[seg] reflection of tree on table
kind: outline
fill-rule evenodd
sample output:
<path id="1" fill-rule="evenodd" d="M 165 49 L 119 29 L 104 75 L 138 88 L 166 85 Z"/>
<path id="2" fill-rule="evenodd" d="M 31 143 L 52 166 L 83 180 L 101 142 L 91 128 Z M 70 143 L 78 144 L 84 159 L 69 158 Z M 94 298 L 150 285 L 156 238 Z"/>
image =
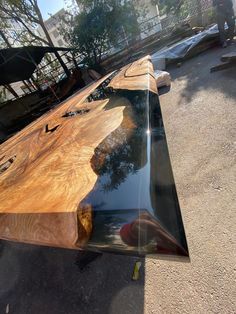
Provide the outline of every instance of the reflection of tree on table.
<path id="1" fill-rule="evenodd" d="M 92 167 L 96 174 L 107 177 L 107 181 L 102 188 L 106 191 L 111 191 L 118 188 L 121 183 L 124 182 L 129 174 L 134 174 L 146 164 L 146 130 L 147 124 L 146 101 L 146 93 L 142 92 L 137 96 L 137 93 L 128 92 L 130 93 L 123 93 L 126 98 L 118 96 L 112 96 L 106 108 L 108 110 L 115 106 L 126 106 L 122 123 L 119 128 L 118 128 L 113 132 L 95 149 L 95 152 L 91 162 Z"/>

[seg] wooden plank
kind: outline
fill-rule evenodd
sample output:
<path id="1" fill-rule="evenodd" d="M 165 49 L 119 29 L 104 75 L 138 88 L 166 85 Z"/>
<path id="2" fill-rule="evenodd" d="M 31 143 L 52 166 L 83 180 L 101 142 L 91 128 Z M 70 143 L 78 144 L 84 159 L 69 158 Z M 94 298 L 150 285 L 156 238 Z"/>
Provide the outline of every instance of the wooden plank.
<path id="1" fill-rule="evenodd" d="M 236 65 L 236 62 L 232 63 L 234 62 L 225 62 L 220 64 L 219 64 L 211 68 L 210 71 L 211 73 L 227 69 L 231 68 L 233 68 L 231 67 Z"/>
<path id="2" fill-rule="evenodd" d="M 110 99 L 96 100 L 88 103 L 87 97 L 103 82 L 110 76 L 108 75 L 72 97 L 28 126 L 20 132 L 0 146 L 0 238 L 23 242 L 71 248 L 82 247 L 87 243 L 93 227 L 92 208 L 80 204 L 81 202 L 93 188 L 97 179 L 97 175 L 90 164 L 95 150 L 101 142 L 121 125 L 126 104 L 115 105 L 106 110 L 107 105 Z M 112 89 L 147 90 L 157 93 L 153 70 L 149 56 L 144 59 L 122 69 L 110 83 Z M 71 115 L 69 113 L 81 111 L 83 114 Z"/>
<path id="3" fill-rule="evenodd" d="M 227 54 L 226 54 L 221 57 L 221 61 L 223 62 L 227 62 L 227 61 L 231 62 L 232 61 L 236 61 L 236 52 L 231 52 Z"/>
<path id="4" fill-rule="evenodd" d="M 236 52 L 231 52 L 227 54 L 226 54 L 221 57 L 221 61 L 225 63 L 223 63 L 219 64 L 211 68 L 210 72 L 215 72 L 223 70 L 230 68 L 234 66 L 236 66 Z"/>

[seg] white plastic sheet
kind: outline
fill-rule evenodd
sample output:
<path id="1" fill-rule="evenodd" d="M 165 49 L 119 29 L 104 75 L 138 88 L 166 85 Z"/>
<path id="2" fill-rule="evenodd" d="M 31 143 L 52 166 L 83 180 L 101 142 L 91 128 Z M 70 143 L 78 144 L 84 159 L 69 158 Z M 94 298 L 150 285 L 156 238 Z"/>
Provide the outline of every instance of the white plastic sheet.
<path id="1" fill-rule="evenodd" d="M 215 23 L 215 25 L 204 31 L 189 38 L 183 40 L 169 47 L 165 47 L 159 51 L 158 51 L 152 55 L 152 60 L 154 67 L 155 70 L 164 70 L 166 67 L 166 61 L 171 60 L 178 60 L 187 57 L 188 55 L 196 46 L 205 41 L 216 38 L 219 36 L 218 26 Z"/>

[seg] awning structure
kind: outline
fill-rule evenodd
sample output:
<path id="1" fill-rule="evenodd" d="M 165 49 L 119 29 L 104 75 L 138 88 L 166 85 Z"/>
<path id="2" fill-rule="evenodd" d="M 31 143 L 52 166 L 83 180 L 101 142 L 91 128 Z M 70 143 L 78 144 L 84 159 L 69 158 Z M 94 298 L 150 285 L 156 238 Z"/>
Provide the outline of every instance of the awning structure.
<path id="1" fill-rule="evenodd" d="M 108 75 L 78 93 L 25 128 L 0 146 L 0 239 L 64 248 L 97 250 L 144 256 L 145 254 L 188 257 L 188 249 L 170 161 L 165 133 L 152 64 L 148 56 L 123 68 L 119 71 Z"/>
<path id="2" fill-rule="evenodd" d="M 0 49 L 0 85 L 10 84 L 15 82 L 29 79 L 35 70 L 37 66 L 42 60 L 46 53 L 53 53 L 59 51 L 67 51 L 74 50 L 70 48 L 46 47 L 40 46 L 28 46 L 30 47 L 12 48 Z"/>

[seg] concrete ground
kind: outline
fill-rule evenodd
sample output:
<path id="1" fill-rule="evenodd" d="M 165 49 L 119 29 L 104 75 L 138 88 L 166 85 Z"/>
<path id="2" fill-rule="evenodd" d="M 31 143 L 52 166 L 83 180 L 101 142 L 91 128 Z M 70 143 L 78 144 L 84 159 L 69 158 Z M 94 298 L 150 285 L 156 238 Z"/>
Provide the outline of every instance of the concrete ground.
<path id="1" fill-rule="evenodd" d="M 235 216 L 236 206 L 236 86 L 236 67 L 219 72 L 212 73 L 208 72 L 212 66 L 218 64 L 222 54 L 232 51 L 236 51 L 236 44 L 224 50 L 219 47 L 208 51 L 186 62 L 179 68 L 169 68 L 173 81 L 171 91 L 160 98 L 170 154 L 187 238 L 190 252 L 191 262 L 187 264 L 164 261 L 155 261 L 147 259 L 145 265 L 145 313 L 236 313 L 236 220 Z"/>
<path id="2" fill-rule="evenodd" d="M 216 48 L 202 54 L 186 62 L 179 68 L 172 67 L 170 70 L 173 81 L 171 91 L 160 97 L 169 147 L 191 258 L 190 264 L 165 260 L 158 260 L 146 258 L 143 262 L 140 279 L 136 282 L 131 280 L 134 264 L 137 258 L 105 254 L 92 263 L 81 272 L 75 262 L 81 258 L 80 253 L 73 251 L 3 243 L 0 255 L 0 313 L 33 314 L 71 314 L 84 313 L 88 314 L 99 313 L 105 314 L 178 313 L 236 313 L 236 251 L 235 242 L 236 148 L 236 68 L 210 74 L 210 67 L 217 64 L 221 55 L 236 48 L 233 46 L 224 50 Z"/>

